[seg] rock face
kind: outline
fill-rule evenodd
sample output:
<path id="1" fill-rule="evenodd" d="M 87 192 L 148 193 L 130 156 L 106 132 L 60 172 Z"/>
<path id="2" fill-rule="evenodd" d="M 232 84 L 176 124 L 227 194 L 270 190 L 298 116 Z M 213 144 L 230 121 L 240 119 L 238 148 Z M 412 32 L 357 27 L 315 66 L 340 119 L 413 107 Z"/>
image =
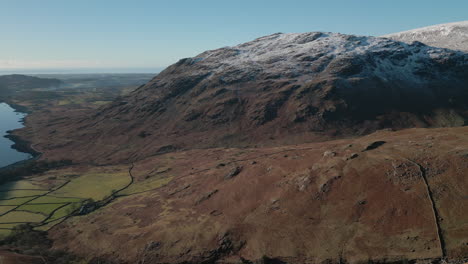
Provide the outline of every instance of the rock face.
<path id="1" fill-rule="evenodd" d="M 291 143 L 368 133 L 386 127 L 394 128 L 463 125 L 468 115 L 468 55 L 461 52 L 426 46 L 420 43 L 408 44 L 384 38 L 368 37 L 331 33 L 314 32 L 299 34 L 274 34 L 235 46 L 205 52 L 193 58 L 182 59 L 162 72 L 147 84 L 126 97 L 121 98 L 86 117 L 54 125 L 49 123 L 45 130 L 54 131 L 54 145 L 40 146 L 48 152 L 49 157 L 71 155 L 74 160 L 87 159 L 89 151 L 98 154 L 99 158 L 92 160 L 99 163 L 141 158 L 159 153 L 161 148 L 171 145 L 171 151 L 183 148 L 218 146 L 262 145 L 280 143 Z"/>
<path id="2" fill-rule="evenodd" d="M 393 39 L 399 41 L 410 43 L 417 41 L 425 44 L 431 46 L 463 51 L 468 52 L 468 20 L 460 22 L 436 25 L 412 30 L 382 36 L 384 37 Z"/>

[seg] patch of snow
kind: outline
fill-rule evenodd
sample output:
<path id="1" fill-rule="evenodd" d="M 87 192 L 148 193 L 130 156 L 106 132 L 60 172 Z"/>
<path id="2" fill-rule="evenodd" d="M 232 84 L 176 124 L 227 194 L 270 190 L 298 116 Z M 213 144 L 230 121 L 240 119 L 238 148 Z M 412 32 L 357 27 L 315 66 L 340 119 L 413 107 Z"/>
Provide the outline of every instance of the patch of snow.
<path id="1" fill-rule="evenodd" d="M 382 36 L 382 37 L 404 42 L 409 43 L 416 41 L 423 43 L 430 46 L 445 48 L 468 52 L 468 21 L 462 21 L 453 23 L 443 24 L 426 27 Z"/>
<path id="2" fill-rule="evenodd" d="M 252 72 L 257 71 L 280 74 L 289 73 L 299 73 L 298 75 L 310 77 L 317 73 L 311 65 L 324 58 L 336 64 L 347 59 L 362 59 L 362 64 L 368 73 L 370 72 L 383 80 L 403 80 L 415 82 L 420 82 L 425 80 L 414 73 L 420 68 L 424 68 L 424 64 L 430 63 L 432 59 L 451 56 L 454 52 L 444 49 L 431 47 L 419 44 L 411 44 L 395 41 L 389 38 L 361 36 L 348 35 L 336 33 L 312 32 L 308 33 L 290 33 L 286 34 L 280 33 L 262 37 L 249 42 L 238 45 L 205 52 L 194 58 L 209 67 L 214 75 L 229 72 Z M 448 32 L 449 30 L 444 27 L 439 32 Z M 303 61 L 304 57 L 311 57 L 310 61 Z M 393 55 L 401 55 L 392 59 Z M 374 63 L 368 63 L 370 59 Z"/>

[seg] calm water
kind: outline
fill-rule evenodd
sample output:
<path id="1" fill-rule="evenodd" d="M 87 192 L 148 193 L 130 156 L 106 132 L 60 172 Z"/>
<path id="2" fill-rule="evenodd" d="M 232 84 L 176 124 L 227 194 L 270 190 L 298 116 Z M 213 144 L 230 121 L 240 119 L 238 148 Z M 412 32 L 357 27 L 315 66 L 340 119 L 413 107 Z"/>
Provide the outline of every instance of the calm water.
<path id="1" fill-rule="evenodd" d="M 0 167 L 6 166 L 16 162 L 30 158 L 31 156 L 30 154 L 19 152 L 11 148 L 13 142 L 3 136 L 7 135 L 6 131 L 15 129 L 23 127 L 21 120 L 26 114 L 16 112 L 8 105 L 4 103 L 0 103 Z"/>

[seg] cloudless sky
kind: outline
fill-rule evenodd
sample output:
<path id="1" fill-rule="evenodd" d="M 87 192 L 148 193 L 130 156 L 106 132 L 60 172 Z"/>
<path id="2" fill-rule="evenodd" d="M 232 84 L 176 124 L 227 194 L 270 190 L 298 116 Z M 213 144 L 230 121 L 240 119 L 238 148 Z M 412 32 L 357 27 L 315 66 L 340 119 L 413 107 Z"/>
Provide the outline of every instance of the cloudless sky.
<path id="1" fill-rule="evenodd" d="M 134 0 L 0 0 L 0 71 L 20 71 L 24 70 L 39 71 L 58 70 L 110 72 L 114 71 L 143 72 L 152 72 L 169 65 L 181 58 L 194 56 L 205 50 L 234 45 L 265 35 L 280 32 L 328 31 L 364 35 L 381 35 L 436 24 L 468 20 L 468 0 L 460 0 L 284 0 L 190 0 L 154 1 Z"/>

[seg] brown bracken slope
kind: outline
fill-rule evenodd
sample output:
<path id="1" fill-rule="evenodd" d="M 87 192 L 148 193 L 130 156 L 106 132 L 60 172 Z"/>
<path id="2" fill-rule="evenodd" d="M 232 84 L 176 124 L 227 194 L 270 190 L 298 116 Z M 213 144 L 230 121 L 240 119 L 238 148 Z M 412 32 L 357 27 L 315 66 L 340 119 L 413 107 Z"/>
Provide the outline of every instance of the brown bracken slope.
<path id="1" fill-rule="evenodd" d="M 87 258 L 99 257 L 111 259 L 120 263 L 237 263 L 261 261 L 265 263 L 310 263 L 346 261 L 350 263 L 373 261 L 391 261 L 411 259 L 434 259 L 438 258 L 461 259 L 468 257 L 468 127 L 432 129 L 409 129 L 396 132 L 381 131 L 357 139 L 343 140 L 268 148 L 224 148 L 186 151 L 154 156 L 135 163 L 131 172 L 136 183 L 149 181 L 154 177 L 169 177 L 173 180 L 161 187 L 130 195 L 120 197 L 108 206 L 84 216 L 75 217 L 52 229 L 50 235 L 56 248 L 69 250 Z"/>

